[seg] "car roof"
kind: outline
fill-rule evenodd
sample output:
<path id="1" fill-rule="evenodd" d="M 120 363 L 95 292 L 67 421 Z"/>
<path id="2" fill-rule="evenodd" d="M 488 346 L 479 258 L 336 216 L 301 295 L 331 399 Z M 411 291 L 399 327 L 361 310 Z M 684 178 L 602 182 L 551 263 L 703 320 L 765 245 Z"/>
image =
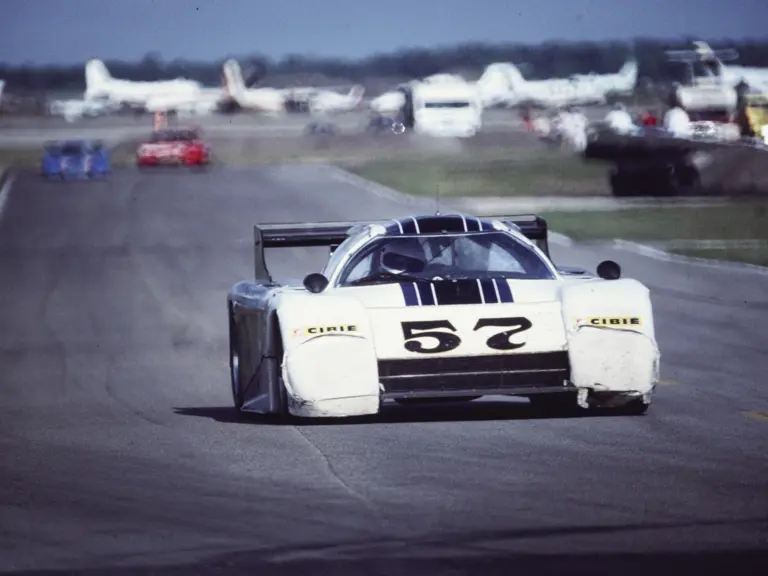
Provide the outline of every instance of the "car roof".
<path id="1" fill-rule="evenodd" d="M 62 147 L 75 147 L 87 145 L 90 142 L 82 140 L 64 140 L 62 141 L 55 141 L 48 144 L 49 146 Z"/>
<path id="2" fill-rule="evenodd" d="M 51 141 L 46 143 L 46 147 L 55 147 L 59 148 L 64 147 L 90 147 L 102 145 L 102 141 L 98 140 L 83 139 L 79 140 L 71 140 Z"/>
<path id="3" fill-rule="evenodd" d="M 491 219 L 485 219 L 474 216 L 459 214 L 452 214 L 442 215 L 411 216 L 393 220 L 385 225 L 385 236 L 392 236 L 438 234 L 446 233 L 489 232 L 502 229 L 507 230 L 507 226 L 499 228 L 499 222 Z"/>
<path id="4" fill-rule="evenodd" d="M 153 130 L 152 135 L 170 136 L 185 135 L 193 135 L 197 136 L 199 132 L 196 128 L 166 128 L 165 129 Z"/>

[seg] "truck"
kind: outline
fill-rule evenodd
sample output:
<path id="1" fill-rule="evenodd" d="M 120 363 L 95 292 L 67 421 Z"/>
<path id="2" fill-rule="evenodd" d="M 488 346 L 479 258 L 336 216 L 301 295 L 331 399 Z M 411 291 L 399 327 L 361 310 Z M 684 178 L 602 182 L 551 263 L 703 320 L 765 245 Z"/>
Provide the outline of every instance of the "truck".
<path id="1" fill-rule="evenodd" d="M 435 83 L 416 82 L 400 86 L 399 91 L 404 95 L 401 116 L 403 125 L 418 134 L 445 137 L 472 137 L 482 128 L 483 107 L 476 89 L 469 84 L 457 83 Z"/>

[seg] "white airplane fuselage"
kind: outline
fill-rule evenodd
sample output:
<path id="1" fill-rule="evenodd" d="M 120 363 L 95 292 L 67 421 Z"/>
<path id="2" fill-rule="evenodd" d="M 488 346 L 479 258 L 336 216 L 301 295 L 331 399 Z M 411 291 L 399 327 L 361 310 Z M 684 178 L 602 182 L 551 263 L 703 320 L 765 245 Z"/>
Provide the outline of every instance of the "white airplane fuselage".
<path id="1" fill-rule="evenodd" d="M 506 77 L 508 90 L 506 97 L 507 103 L 513 105 L 530 105 L 548 108 L 555 108 L 570 105 L 581 105 L 604 104 L 610 95 L 631 93 L 635 87 L 637 79 L 637 64 L 629 60 L 617 74 L 605 74 L 575 75 L 568 79 L 560 78 L 540 80 L 526 80 L 513 64 L 493 64 L 487 69 L 487 73 L 494 69 L 496 75 Z M 496 93 L 501 93 L 497 88 Z"/>
<path id="2" fill-rule="evenodd" d="M 567 105 L 577 105 L 602 104 L 606 102 L 606 93 L 594 86 L 576 81 L 562 80 L 545 80 L 541 81 L 528 81 L 518 89 L 522 102 L 547 107 L 561 107 Z"/>
<path id="3" fill-rule="evenodd" d="M 85 99 L 90 100 L 104 98 L 122 103 L 138 105 L 144 104 L 154 98 L 189 100 L 199 97 L 202 92 L 201 86 L 195 82 L 187 80 L 177 80 L 154 82 L 136 82 L 110 79 L 92 88 L 86 90 Z"/>
<path id="4" fill-rule="evenodd" d="M 637 64 L 633 61 L 628 61 L 617 74 L 575 76 L 570 79 L 526 80 L 517 67 L 510 63 L 494 63 L 487 66 L 481 77 L 474 83 L 465 81 L 459 77 L 444 74 L 429 77 L 425 83 L 432 85 L 462 85 L 474 89 L 479 100 L 485 108 L 502 105 L 509 106 L 530 105 L 547 108 L 555 108 L 567 105 L 585 105 L 605 103 L 608 95 L 630 93 L 634 90 L 637 79 Z M 369 105 L 375 111 L 381 114 L 395 113 L 401 109 L 404 103 L 402 92 L 390 91 L 372 100 Z"/>
<path id="5" fill-rule="evenodd" d="M 85 66 L 86 88 L 84 96 L 86 102 L 102 102 L 139 107 L 151 112 L 188 112 L 202 114 L 213 112 L 224 97 L 223 89 L 204 88 L 200 83 L 182 78 L 152 82 L 144 81 L 133 81 L 113 78 L 103 63 L 98 60 L 91 60 Z"/>
<path id="6" fill-rule="evenodd" d="M 353 110 L 359 106 L 362 102 L 365 90 L 362 86 L 354 86 L 348 94 L 341 94 L 327 90 L 319 90 L 310 98 L 309 103 L 310 112 L 314 113 L 329 114 L 345 112 Z"/>

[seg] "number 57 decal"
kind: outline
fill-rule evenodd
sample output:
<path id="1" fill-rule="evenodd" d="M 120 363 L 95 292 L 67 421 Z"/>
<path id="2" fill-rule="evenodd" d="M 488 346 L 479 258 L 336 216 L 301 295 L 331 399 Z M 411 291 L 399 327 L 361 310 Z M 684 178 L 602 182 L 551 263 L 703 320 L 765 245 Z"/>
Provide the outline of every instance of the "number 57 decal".
<path id="1" fill-rule="evenodd" d="M 411 352 L 427 354 L 447 352 L 459 348 L 462 339 L 455 333 L 457 329 L 447 320 L 402 322 L 403 335 L 405 340 L 404 348 Z M 523 347 L 526 343 L 514 343 L 509 340 L 514 335 L 526 331 L 532 327 L 532 323 L 525 317 L 509 317 L 507 318 L 483 318 L 478 320 L 472 331 L 477 331 L 486 327 L 499 327 L 508 329 L 496 333 L 486 340 L 486 345 L 491 349 L 504 351 L 517 349 Z M 436 346 L 426 348 L 420 339 L 431 339 L 436 340 Z"/>

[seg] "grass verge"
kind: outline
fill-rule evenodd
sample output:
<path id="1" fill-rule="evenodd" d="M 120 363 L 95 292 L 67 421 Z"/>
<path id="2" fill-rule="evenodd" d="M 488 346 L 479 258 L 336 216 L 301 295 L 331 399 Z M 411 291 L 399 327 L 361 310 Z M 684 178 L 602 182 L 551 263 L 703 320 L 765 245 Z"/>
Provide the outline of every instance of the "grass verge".
<path id="1" fill-rule="evenodd" d="M 609 212 L 546 212 L 541 214 L 547 221 L 550 228 L 578 240 L 610 240 L 618 238 L 649 243 L 664 242 L 678 240 L 768 240 L 768 201 L 735 202 L 724 206 L 627 209 Z M 672 247 L 671 252 L 701 258 L 736 261 L 759 265 L 768 266 L 768 246 L 746 247 L 687 247 Z"/>
<path id="2" fill-rule="evenodd" d="M 605 169 L 583 163 L 577 159 L 537 148 L 522 148 L 514 145 L 492 146 L 455 150 L 414 148 L 390 142 L 386 147 L 350 139 L 323 140 L 298 137 L 268 139 L 230 140 L 213 139 L 210 143 L 214 157 L 223 164 L 233 166 L 268 165 L 292 163 L 322 163 L 335 164 L 367 177 L 398 187 L 402 184 L 405 192 L 410 187 L 416 192 L 434 194 L 435 181 L 444 188 L 444 194 L 461 196 L 466 190 L 483 195 L 507 195 L 511 193 L 534 193 L 543 188 L 560 194 L 565 182 L 571 182 L 572 186 L 593 193 L 596 185 L 605 186 Z M 0 147 L 0 165 L 25 169 L 38 169 L 43 153 L 43 144 Z M 133 165 L 138 139 L 130 139 L 111 148 L 113 165 L 118 166 Z M 395 182 L 390 179 L 393 174 L 400 176 Z M 514 191 L 519 186 L 523 187 L 522 191 Z"/>
<path id="3" fill-rule="evenodd" d="M 608 212 L 601 211 L 585 212 L 553 212 L 543 213 L 551 228 L 578 240 L 623 238 L 628 240 L 649 241 L 704 239 L 737 240 L 742 239 L 768 239 L 768 201 L 735 202 L 721 206 L 625 209 Z"/>
<path id="4" fill-rule="evenodd" d="M 440 157 L 391 160 L 387 159 L 340 166 L 345 169 L 362 177 L 403 192 L 418 196 L 435 196 L 438 190 L 442 197 L 475 196 L 492 196 L 497 197 L 555 195 L 609 195 L 605 166 L 586 162 L 578 157 L 562 155 L 543 150 L 536 150 L 536 154 L 526 158 L 515 157 L 495 158 L 481 155 L 475 156 Z"/>
<path id="5" fill-rule="evenodd" d="M 720 260 L 737 261 L 762 266 L 768 267 L 768 247 L 760 247 L 756 248 L 735 248 L 713 249 L 674 249 L 669 251 L 674 253 L 697 258 Z"/>

